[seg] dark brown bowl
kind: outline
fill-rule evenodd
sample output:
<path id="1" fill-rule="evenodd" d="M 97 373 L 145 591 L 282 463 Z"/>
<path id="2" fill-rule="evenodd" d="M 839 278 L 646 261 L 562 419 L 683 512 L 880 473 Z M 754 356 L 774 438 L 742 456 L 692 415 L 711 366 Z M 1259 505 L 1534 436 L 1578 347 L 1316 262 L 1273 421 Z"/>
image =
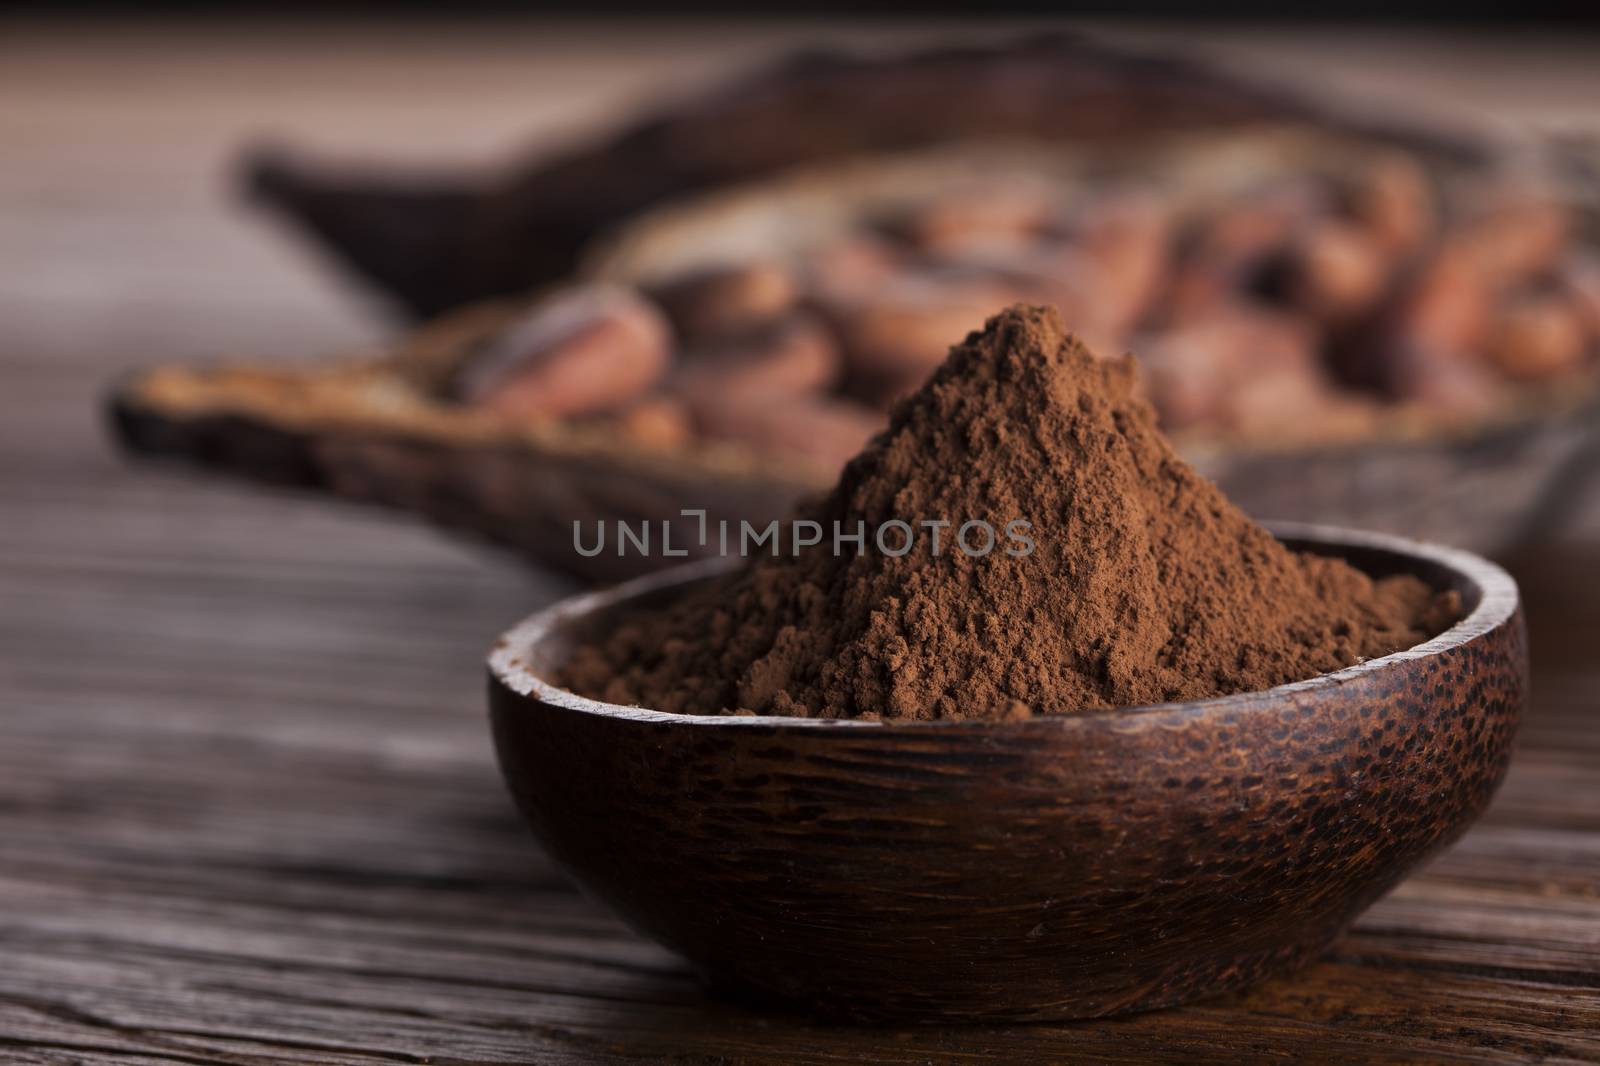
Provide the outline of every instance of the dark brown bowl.
<path id="1" fill-rule="evenodd" d="M 1406 571 L 1463 596 L 1467 618 L 1421 646 L 1292 685 L 1210 700 L 1008 722 L 902 723 L 679 715 L 589 701 L 539 680 L 580 635 L 606 625 L 610 610 L 675 595 L 722 564 L 703 564 L 562 602 L 507 633 L 490 656 L 490 715 L 502 769 L 520 808 L 549 852 L 584 886 L 644 933 L 681 953 L 716 985 L 832 1015 L 865 1019 L 1014 1020 L 1081 1018 L 1162 1007 L 1236 988 L 1315 956 L 1356 915 L 1480 815 L 1505 772 L 1528 686 L 1525 635 L 1515 582 L 1497 566 L 1463 552 L 1381 535 L 1282 525 L 1277 534 L 1297 547 L 1342 556 L 1373 575 Z"/>

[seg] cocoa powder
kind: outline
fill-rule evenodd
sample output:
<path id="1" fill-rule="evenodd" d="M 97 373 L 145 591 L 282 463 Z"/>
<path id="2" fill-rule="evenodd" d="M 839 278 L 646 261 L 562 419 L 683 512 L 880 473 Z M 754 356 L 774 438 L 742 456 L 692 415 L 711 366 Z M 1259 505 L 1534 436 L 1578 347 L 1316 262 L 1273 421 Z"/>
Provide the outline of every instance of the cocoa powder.
<path id="1" fill-rule="evenodd" d="M 891 719 L 952 719 L 1061 714 L 1257 690 L 1331 671 L 1418 643 L 1460 613 L 1453 594 L 1438 595 L 1412 576 L 1372 579 L 1340 560 L 1291 551 L 1243 514 L 1173 452 L 1139 391 L 1133 359 L 1097 360 L 1047 309 L 1016 306 L 956 347 L 924 387 L 895 406 L 889 426 L 847 465 L 834 491 L 800 512 L 826 529 L 933 520 L 1030 523 L 1031 553 L 970 555 L 947 544 L 936 554 L 926 538 L 902 556 L 825 544 L 797 555 L 766 556 L 696 588 L 667 607 L 620 618 L 604 640 L 577 649 L 559 680 L 592 697 L 671 711 Z"/>

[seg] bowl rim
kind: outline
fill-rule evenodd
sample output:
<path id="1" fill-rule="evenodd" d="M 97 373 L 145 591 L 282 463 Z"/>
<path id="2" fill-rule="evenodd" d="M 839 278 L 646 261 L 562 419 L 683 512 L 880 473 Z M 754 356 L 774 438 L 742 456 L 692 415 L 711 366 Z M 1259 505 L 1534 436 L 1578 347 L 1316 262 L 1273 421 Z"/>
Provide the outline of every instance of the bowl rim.
<path id="1" fill-rule="evenodd" d="M 1477 606 L 1455 624 L 1421 644 L 1331 672 L 1265 689 L 1193 700 L 1086 710 L 1075 714 L 1041 715 L 1015 720 L 968 719 L 950 720 L 845 719 L 759 715 L 682 714 L 595 700 L 556 686 L 537 675 L 527 661 L 527 652 L 561 624 L 653 592 L 690 584 L 734 567 L 738 560 L 726 557 L 702 559 L 607 588 L 568 597 L 534 613 L 504 633 L 491 648 L 486 664 L 492 681 L 523 699 L 599 717 L 651 723 L 734 728 L 760 726 L 777 728 L 913 730 L 996 729 L 1133 717 L 1164 711 L 1204 712 L 1318 691 L 1461 646 L 1504 625 L 1519 608 L 1519 592 L 1514 579 L 1499 565 L 1465 550 L 1388 534 L 1312 523 L 1262 521 L 1274 537 L 1337 548 L 1374 550 L 1432 564 L 1476 585 L 1481 593 Z"/>

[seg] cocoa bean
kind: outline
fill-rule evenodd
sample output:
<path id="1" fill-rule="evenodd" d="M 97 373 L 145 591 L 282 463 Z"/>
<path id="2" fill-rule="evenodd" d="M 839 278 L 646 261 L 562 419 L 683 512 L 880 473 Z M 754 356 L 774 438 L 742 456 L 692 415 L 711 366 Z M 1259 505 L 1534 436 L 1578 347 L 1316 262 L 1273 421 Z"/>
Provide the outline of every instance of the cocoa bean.
<path id="1" fill-rule="evenodd" d="M 876 291 L 854 299 L 831 302 L 823 308 L 841 344 L 845 363 L 847 392 L 875 404 L 885 404 L 918 386 L 943 360 L 951 347 L 1003 308 L 1028 297 L 1020 287 L 997 278 L 946 279 L 931 275 L 907 275 Z"/>
<path id="2" fill-rule="evenodd" d="M 1584 359 L 1589 343 L 1589 335 L 1581 310 L 1566 295 L 1559 292 L 1519 294 L 1509 300 L 1499 309 L 1492 327 L 1487 353 L 1492 364 L 1508 377 L 1519 380 L 1534 380 L 1558 375 L 1575 369 Z"/>
<path id="3" fill-rule="evenodd" d="M 742 333 L 725 336 L 686 350 L 672 387 L 679 392 L 721 391 L 730 394 L 778 393 L 788 395 L 826 390 L 839 380 L 842 360 L 836 342 L 821 321 L 810 315 L 796 315 Z"/>
<path id="4" fill-rule="evenodd" d="M 1141 361 L 1143 391 L 1159 413 L 1162 425 L 1171 432 L 1215 420 L 1220 411 L 1223 383 L 1227 374 L 1223 368 L 1230 354 L 1208 344 L 1195 344 L 1180 337 L 1168 336 L 1136 338 L 1131 346 Z"/>
<path id="5" fill-rule="evenodd" d="M 1041 182 L 1017 180 L 978 183 L 949 191 L 929 201 L 904 211 L 899 217 L 890 221 L 886 228 L 926 253 L 946 254 L 974 246 L 1023 243 L 1044 228 L 1058 212 L 1056 190 Z"/>
<path id="6" fill-rule="evenodd" d="M 1366 229 L 1344 221 L 1326 218 L 1310 225 L 1298 234 L 1285 254 L 1283 288 L 1289 303 L 1322 323 L 1338 326 L 1371 311 L 1383 297 L 1390 270 L 1390 260 L 1383 244 Z"/>
<path id="7" fill-rule="evenodd" d="M 1217 262 L 1242 262 L 1259 261 L 1279 249 L 1307 222 L 1328 212 L 1330 204 L 1326 193 L 1307 181 L 1283 181 L 1232 200 L 1199 219 L 1187 242 L 1190 254 Z"/>
<path id="8" fill-rule="evenodd" d="M 1328 200 L 1321 190 L 1307 183 L 1296 181 L 1272 186 L 1252 196 L 1224 204 L 1190 220 L 1179 240 L 1165 295 L 1160 302 L 1159 317 L 1162 322 L 1176 323 L 1205 318 L 1228 307 L 1240 294 L 1250 289 L 1267 266 L 1281 254 L 1298 231 L 1328 210 Z"/>
<path id="9" fill-rule="evenodd" d="M 1464 414 L 1488 407 L 1485 394 L 1493 383 L 1489 374 L 1439 370 L 1447 362 L 1476 363 L 1485 357 L 1527 367 L 1521 358 L 1539 359 L 1518 344 L 1561 344 L 1558 327 L 1543 340 L 1534 339 L 1526 326 L 1517 328 L 1521 341 L 1496 340 L 1491 334 L 1491 314 L 1514 290 L 1547 279 L 1565 254 L 1571 226 L 1570 212 L 1551 201 L 1524 196 L 1503 199 L 1442 239 L 1430 258 L 1417 269 L 1363 343 L 1346 346 L 1337 361 L 1342 375 L 1354 384 L 1377 387 L 1393 398 L 1418 400 Z M 1436 383 L 1427 379 L 1434 371 L 1445 375 Z"/>
<path id="10" fill-rule="evenodd" d="M 1065 321 L 1075 328 L 1092 314 L 1096 314 L 1095 297 L 1101 284 L 1093 262 L 1081 247 L 1058 238 L 1018 247 L 970 249 L 968 254 L 942 261 L 936 273 L 924 273 L 923 278 L 936 277 L 947 284 L 1002 286 L 1016 299 L 1055 307 Z"/>
<path id="11" fill-rule="evenodd" d="M 1156 296 L 1167 269 L 1169 257 L 1167 216 L 1159 205 L 1146 197 L 1131 194 L 1101 197 L 1058 231 L 1052 231 L 1046 238 L 1019 249 L 986 249 L 983 255 L 969 255 L 967 263 L 983 267 L 1017 288 L 1019 298 L 1056 307 L 1073 332 L 1103 355 L 1119 351 Z"/>
<path id="12" fill-rule="evenodd" d="M 1034 245 L 1001 257 L 985 257 L 980 261 L 989 264 L 986 275 L 975 279 L 1003 285 L 1008 304 L 1017 302 L 1054 307 L 1079 340 L 1104 357 L 1125 351 L 1125 342 L 1139 312 L 1133 309 L 1134 299 L 1126 286 L 1126 278 L 1113 266 L 1102 269 L 1083 248 L 1054 241 Z"/>
<path id="13" fill-rule="evenodd" d="M 1435 210 L 1432 185 L 1424 169 L 1412 157 L 1394 152 L 1374 161 L 1352 176 L 1346 189 L 1348 214 L 1370 234 L 1379 245 L 1391 254 L 1401 254 L 1414 250 L 1423 242 L 1434 226 Z"/>
<path id="14" fill-rule="evenodd" d="M 1313 365 L 1283 366 L 1272 372 L 1242 376 L 1224 399 L 1221 425 L 1236 435 L 1259 441 L 1268 438 L 1291 439 L 1313 439 L 1332 434 L 1336 428 L 1331 416 L 1343 413 L 1334 402 L 1330 386 Z"/>
<path id="15" fill-rule="evenodd" d="M 817 396 L 737 395 L 719 393 L 693 396 L 688 400 L 698 431 L 707 439 L 741 444 L 763 455 L 807 461 L 829 470 L 840 468 L 886 423 L 883 414 L 848 401 Z"/>
<path id="16" fill-rule="evenodd" d="M 1164 293 L 1157 303 L 1155 310 L 1156 326 L 1178 327 L 1204 318 L 1238 297 L 1245 288 L 1247 271 L 1239 264 L 1226 264 L 1189 257 L 1177 262 L 1168 278 Z"/>
<path id="17" fill-rule="evenodd" d="M 1243 305 L 1233 305 L 1191 323 L 1135 341 L 1132 346 L 1143 366 L 1146 392 L 1169 428 L 1178 429 L 1201 424 L 1227 426 L 1251 416 L 1246 407 L 1271 391 L 1304 397 L 1328 392 L 1318 360 L 1315 333 L 1299 318 Z M 1303 402 L 1299 407 L 1302 413 L 1312 405 Z"/>
<path id="18" fill-rule="evenodd" d="M 1092 288 L 1090 300 L 1094 332 L 1122 337 L 1134 328 L 1156 295 L 1170 264 L 1170 216 L 1166 209 L 1154 198 L 1136 194 L 1101 198 L 1091 208 L 1077 232 L 1077 242 L 1088 264 Z"/>
<path id="19" fill-rule="evenodd" d="M 1450 409 L 1467 412 L 1483 406 L 1481 374 L 1453 373 L 1435 386 L 1426 380 L 1428 371 L 1450 361 L 1503 360 L 1528 372 L 1542 358 L 1556 359 L 1555 354 L 1534 355 L 1523 345 L 1565 344 L 1558 336 L 1562 326 L 1538 339 L 1527 323 L 1498 338 L 1491 336 L 1491 312 L 1519 288 L 1544 283 L 1561 262 L 1571 232 L 1570 211 L 1546 199 L 1503 193 L 1501 200 L 1449 233 L 1396 299 L 1365 352 L 1352 348 L 1351 353 L 1363 364 L 1352 380 L 1382 386 L 1392 397 L 1425 400 L 1431 397 Z"/>
<path id="20" fill-rule="evenodd" d="M 802 258 L 801 272 L 807 290 L 827 299 L 843 299 L 853 297 L 892 280 L 904 267 L 902 257 L 887 241 L 867 234 L 838 238 L 809 251 Z"/>
<path id="21" fill-rule="evenodd" d="M 550 418 L 617 409 L 661 381 L 671 361 L 670 327 L 654 306 L 631 290 L 616 286 L 587 286 L 554 293 L 541 300 L 465 366 L 455 381 L 455 395 L 462 401 L 502 415 L 520 418 Z"/>
<path id="22" fill-rule="evenodd" d="M 1572 228 L 1571 213 L 1564 205 L 1535 196 L 1514 196 L 1499 202 L 1446 241 L 1482 275 L 1485 284 L 1499 292 L 1554 270 L 1567 248 Z"/>
<path id="23" fill-rule="evenodd" d="M 1391 399 L 1420 399 L 1428 390 L 1424 378 L 1428 369 L 1449 361 L 1472 362 L 1487 340 L 1488 312 L 1496 297 L 1475 262 L 1460 246 L 1445 244 L 1395 293 L 1370 326 L 1334 349 L 1332 361 L 1342 379 L 1355 386 L 1377 390 Z M 1452 396 L 1465 391 L 1449 384 L 1439 394 Z"/>
<path id="24" fill-rule="evenodd" d="M 782 315 L 794 307 L 800 295 L 800 289 L 793 271 L 784 264 L 770 260 L 752 261 L 704 268 L 651 285 L 649 293 L 661 306 L 681 337 L 692 339 L 747 329 L 765 320 Z"/>
<path id="25" fill-rule="evenodd" d="M 676 397 L 664 395 L 651 395 L 639 399 L 619 413 L 616 420 L 618 429 L 633 443 L 649 448 L 667 450 L 681 448 L 690 443 L 695 435 L 693 419 L 686 405 Z"/>

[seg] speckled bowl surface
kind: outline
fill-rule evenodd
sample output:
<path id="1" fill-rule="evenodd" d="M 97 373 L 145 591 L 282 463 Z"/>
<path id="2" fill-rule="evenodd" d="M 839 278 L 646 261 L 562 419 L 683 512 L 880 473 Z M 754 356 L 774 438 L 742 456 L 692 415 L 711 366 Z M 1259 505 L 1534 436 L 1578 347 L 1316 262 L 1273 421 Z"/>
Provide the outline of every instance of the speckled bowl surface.
<path id="1" fill-rule="evenodd" d="M 864 1019 L 994 1020 L 1069 1019 L 1156 1008 L 1236 988 L 1315 956 L 1354 917 L 1424 859 L 1459 836 L 1487 805 L 1507 766 L 1527 690 L 1527 645 L 1515 583 L 1499 567 L 1466 553 L 1386 536 L 1315 527 L 1274 526 L 1293 547 L 1342 556 L 1373 575 L 1406 571 L 1462 595 L 1467 617 L 1420 646 L 1274 690 L 1197 701 L 1010 722 L 898 723 L 684 715 L 604 704 L 558 689 L 539 679 L 574 643 L 631 604 L 674 596 L 721 564 L 703 564 L 569 600 L 534 616 L 504 636 L 490 656 L 490 713 L 499 759 L 516 802 L 546 848 L 589 891 L 723 988 L 836 1016 Z"/>

